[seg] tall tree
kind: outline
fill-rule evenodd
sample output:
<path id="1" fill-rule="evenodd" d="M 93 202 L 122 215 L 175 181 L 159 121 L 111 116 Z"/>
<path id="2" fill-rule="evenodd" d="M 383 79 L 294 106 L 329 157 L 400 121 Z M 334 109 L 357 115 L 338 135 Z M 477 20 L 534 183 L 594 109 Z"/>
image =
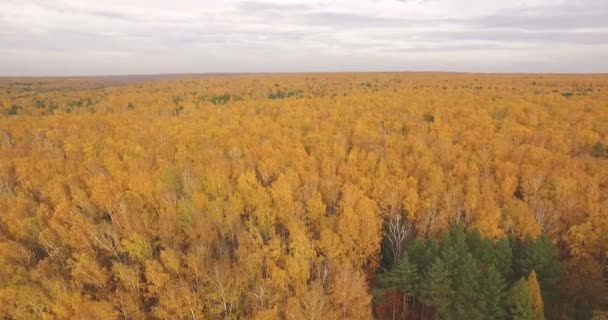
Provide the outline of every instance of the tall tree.
<path id="1" fill-rule="evenodd" d="M 430 266 L 429 270 L 426 273 L 421 285 L 421 296 L 424 303 L 434 308 L 437 315 L 441 317 L 447 316 L 449 313 L 450 302 L 454 298 L 454 294 L 450 282 L 449 274 L 443 261 L 438 257 L 436 257 Z"/>
<path id="2" fill-rule="evenodd" d="M 530 290 L 531 297 L 532 301 L 532 307 L 534 316 L 534 320 L 544 320 L 544 306 L 540 288 L 535 271 L 533 270 L 530 274 L 527 279 L 527 283 Z"/>
<path id="3" fill-rule="evenodd" d="M 508 308 L 509 318 L 513 320 L 534 320 L 534 317 L 532 301 L 530 290 L 524 278 L 522 278 L 515 282 L 512 286 L 507 297 L 507 304 Z"/>
<path id="4" fill-rule="evenodd" d="M 503 277 L 496 269 L 493 265 L 489 265 L 481 279 L 481 293 L 483 297 L 484 305 L 484 310 L 483 314 L 489 319 L 500 320 L 505 320 L 507 316 L 505 301 L 506 295 L 506 290 L 507 286 Z"/>
<path id="5" fill-rule="evenodd" d="M 532 239 L 528 238 L 520 241 L 516 241 L 513 260 L 514 268 L 517 276 L 521 277 L 525 277 L 533 271 L 536 271 L 543 296 L 547 299 L 555 299 L 558 295 L 558 291 L 556 286 L 561 276 L 561 268 L 557 256 L 556 250 L 551 241 L 545 236 L 540 236 L 536 239 Z"/>

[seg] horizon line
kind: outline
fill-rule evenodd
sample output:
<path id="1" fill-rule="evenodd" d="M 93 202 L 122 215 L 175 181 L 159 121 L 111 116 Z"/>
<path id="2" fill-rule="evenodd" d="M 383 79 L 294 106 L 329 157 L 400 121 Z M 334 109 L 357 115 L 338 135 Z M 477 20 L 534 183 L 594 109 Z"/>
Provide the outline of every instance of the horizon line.
<path id="1" fill-rule="evenodd" d="M 375 74 L 400 73 L 423 74 L 467 74 L 490 75 L 608 75 L 608 72 L 563 72 L 558 71 L 554 72 L 522 72 L 520 71 L 512 72 L 467 71 L 445 71 L 441 70 L 407 71 L 402 70 L 390 71 L 383 70 L 381 71 L 370 70 L 368 71 L 289 71 L 269 72 L 265 71 L 255 72 L 188 72 L 182 73 L 178 72 L 164 73 L 135 73 L 113 74 L 84 74 L 62 75 L 0 75 L 0 79 L 22 78 L 41 79 L 58 79 L 81 78 L 99 78 L 158 77 L 187 76 L 218 76 L 263 75 L 287 75 L 310 74 Z"/>

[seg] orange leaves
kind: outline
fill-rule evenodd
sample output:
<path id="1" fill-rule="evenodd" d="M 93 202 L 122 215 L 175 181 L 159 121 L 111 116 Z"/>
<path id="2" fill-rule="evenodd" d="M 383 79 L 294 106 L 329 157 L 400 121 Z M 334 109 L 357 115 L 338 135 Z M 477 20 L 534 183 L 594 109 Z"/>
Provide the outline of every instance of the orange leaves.
<path id="1" fill-rule="evenodd" d="M 346 185 L 342 192 L 342 199 L 340 205 L 340 211 L 337 218 L 337 231 L 342 241 L 345 251 L 345 259 L 357 267 L 368 266 L 366 267 L 374 268 L 378 258 L 379 246 L 381 239 L 381 225 L 379 217 L 379 211 L 375 202 L 365 197 L 361 191 L 357 190 L 355 186 Z"/>
<path id="2" fill-rule="evenodd" d="M 158 295 L 162 293 L 166 285 L 170 283 L 171 279 L 170 275 L 165 272 L 162 266 L 158 261 L 151 260 L 146 262 L 145 263 L 145 277 L 147 281 L 147 289 L 150 295 Z"/>
<path id="3" fill-rule="evenodd" d="M 141 279 L 140 281 L 141 275 L 140 268 L 137 266 L 130 266 L 119 262 L 114 262 L 111 269 L 115 280 L 119 282 L 122 287 L 126 290 L 131 292 L 140 290 L 142 286 Z"/>
<path id="4" fill-rule="evenodd" d="M 98 289 L 102 289 L 110 279 L 110 274 L 104 268 L 100 267 L 94 257 L 88 254 L 77 254 L 74 258 L 71 268 L 71 273 L 73 281 L 80 287 L 82 288 L 87 285 L 93 286 Z"/>
<path id="5" fill-rule="evenodd" d="M 47 90 L 66 85 L 62 80 L 38 85 L 20 96 L 0 94 L 0 102 L 23 106 L 16 117 L 0 117 L 0 317 L 35 318 L 47 311 L 49 318 L 118 317 L 138 319 L 151 318 L 350 318 L 367 317 L 369 299 L 364 276 L 374 271 L 379 258 L 383 218 L 392 215 L 406 216 L 419 236 L 439 236 L 455 223 L 480 230 L 484 236 L 498 237 L 504 234 L 534 237 L 543 231 L 564 245 L 570 255 L 584 258 L 589 265 L 606 257 L 606 193 L 608 170 L 604 159 L 591 157 L 593 145 L 608 139 L 605 76 L 584 76 L 595 91 L 578 91 L 575 99 L 563 99 L 558 90 L 569 88 L 576 76 L 545 76 L 532 87 L 528 76 L 420 74 L 319 74 L 315 75 L 253 75 L 165 80 L 93 89 L 87 79 L 72 90 Z M 6 285 L 10 281 L 29 284 L 22 288 Z M 12 296 L 33 298 L 17 302 L 9 300 Z"/>
<path id="6" fill-rule="evenodd" d="M 330 299 L 332 303 L 333 308 L 337 310 L 338 318 L 343 319 L 367 319 L 371 318 L 371 297 L 368 291 L 366 279 L 364 275 L 359 271 L 353 268 L 349 264 L 345 264 L 338 267 L 336 271 L 337 273 L 333 281 Z"/>
<path id="7" fill-rule="evenodd" d="M 541 233 L 541 227 L 536 222 L 529 208 L 526 203 L 519 200 L 512 200 L 503 207 L 502 212 L 503 216 L 502 218 L 504 230 L 510 234 L 523 238 L 530 237 L 534 239 Z"/>

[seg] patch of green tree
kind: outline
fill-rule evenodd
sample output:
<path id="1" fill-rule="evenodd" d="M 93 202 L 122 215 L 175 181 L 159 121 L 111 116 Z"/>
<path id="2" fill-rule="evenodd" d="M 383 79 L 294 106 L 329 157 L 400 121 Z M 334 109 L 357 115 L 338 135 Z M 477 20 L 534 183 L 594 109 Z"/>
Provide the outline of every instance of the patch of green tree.
<path id="1" fill-rule="evenodd" d="M 420 319 L 472 320 L 479 319 L 531 319 L 544 319 L 543 300 L 557 299 L 557 284 L 560 279 L 561 272 L 555 248 L 547 237 L 541 236 L 536 239 L 526 239 L 504 238 L 497 240 L 483 239 L 478 230 L 466 231 L 460 226 L 456 226 L 440 240 L 430 239 L 415 239 L 396 265 L 391 269 L 378 275 L 375 290 L 376 304 L 387 306 L 376 310 L 393 310 L 376 316 L 381 319 L 409 319 L 413 317 Z M 384 297 L 400 297 L 401 301 L 390 300 Z"/>

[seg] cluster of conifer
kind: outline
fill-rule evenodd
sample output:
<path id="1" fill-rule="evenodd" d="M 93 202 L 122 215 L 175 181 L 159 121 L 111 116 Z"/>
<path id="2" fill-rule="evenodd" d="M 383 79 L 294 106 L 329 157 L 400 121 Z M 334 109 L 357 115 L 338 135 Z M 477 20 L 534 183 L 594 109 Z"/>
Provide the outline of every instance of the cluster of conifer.
<path id="1" fill-rule="evenodd" d="M 541 320 L 545 319 L 543 298 L 555 301 L 560 299 L 556 286 L 561 276 L 561 268 L 557 259 L 557 253 L 550 240 L 543 236 L 533 239 L 502 238 L 497 240 L 484 239 L 477 230 L 466 232 L 461 226 L 457 226 L 439 241 L 432 239 L 416 239 L 397 264 L 378 276 L 376 293 L 377 301 L 376 311 L 379 317 L 386 319 L 409 319 L 417 315 L 420 319 L 433 318 L 435 314 L 441 319 L 494 319 Z"/>

